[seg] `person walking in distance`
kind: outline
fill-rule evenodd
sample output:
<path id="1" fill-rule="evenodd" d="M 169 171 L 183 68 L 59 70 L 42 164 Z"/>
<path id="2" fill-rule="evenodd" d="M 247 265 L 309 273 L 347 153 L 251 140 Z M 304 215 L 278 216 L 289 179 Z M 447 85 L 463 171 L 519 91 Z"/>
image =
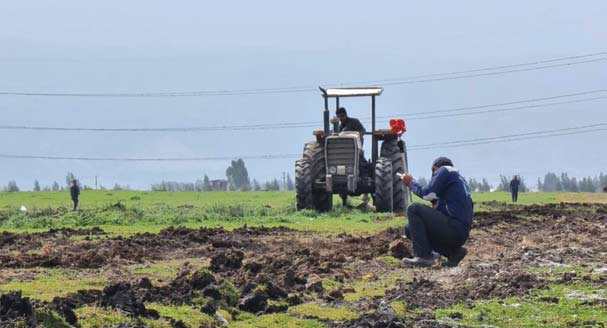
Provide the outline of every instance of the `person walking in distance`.
<path id="1" fill-rule="evenodd" d="M 76 210 L 78 206 L 79 200 L 80 189 L 78 185 L 78 181 L 74 179 L 75 180 L 72 180 L 70 188 L 70 195 L 73 202 L 73 211 L 77 211 Z"/>
<path id="2" fill-rule="evenodd" d="M 512 202 L 517 203 L 518 199 L 518 194 L 520 182 L 520 179 L 516 174 L 510 182 L 510 186 L 512 198 Z"/>

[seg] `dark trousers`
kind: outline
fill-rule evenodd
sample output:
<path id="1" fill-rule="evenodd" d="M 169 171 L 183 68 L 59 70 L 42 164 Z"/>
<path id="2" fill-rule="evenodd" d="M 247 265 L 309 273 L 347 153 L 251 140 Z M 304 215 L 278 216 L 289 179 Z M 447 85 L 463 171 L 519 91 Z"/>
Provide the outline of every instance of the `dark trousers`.
<path id="1" fill-rule="evenodd" d="M 455 225 L 458 224 L 441 212 L 428 206 L 417 203 L 415 203 L 408 207 L 407 213 L 409 222 L 405 229 L 408 238 L 412 239 L 414 254 L 419 257 L 427 258 L 431 256 L 431 252 L 434 251 L 444 256 L 449 257 L 457 251 L 465 242 L 467 238 Z"/>
<path id="2" fill-rule="evenodd" d="M 518 188 L 514 189 L 511 190 L 512 198 L 512 202 L 515 202 L 515 204 L 518 200 Z"/>
<path id="3" fill-rule="evenodd" d="M 78 205 L 78 199 L 77 197 L 73 197 L 72 200 L 74 205 L 73 210 L 75 211 L 77 209 Z"/>

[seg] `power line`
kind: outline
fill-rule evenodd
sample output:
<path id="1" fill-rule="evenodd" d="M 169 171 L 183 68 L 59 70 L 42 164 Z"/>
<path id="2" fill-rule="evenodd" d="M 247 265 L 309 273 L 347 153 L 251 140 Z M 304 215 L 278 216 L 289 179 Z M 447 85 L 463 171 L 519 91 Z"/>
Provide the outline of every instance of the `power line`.
<path id="1" fill-rule="evenodd" d="M 476 115 L 481 114 L 499 112 L 515 111 L 525 109 L 538 108 L 566 104 L 586 102 L 607 99 L 605 96 L 546 103 L 478 111 L 468 111 L 470 110 L 506 106 L 504 105 L 529 103 L 553 99 L 560 99 L 607 92 L 607 90 L 595 90 L 589 91 L 539 98 L 491 104 L 455 108 L 405 114 L 398 114 L 377 116 L 377 118 L 383 118 L 401 116 L 407 117 L 407 121 L 462 116 Z M 195 132 L 212 131 L 235 130 L 254 130 L 308 128 L 318 126 L 320 121 L 315 122 L 310 121 L 306 122 L 293 122 L 271 123 L 213 126 L 183 127 L 141 128 L 83 128 L 61 127 L 37 126 L 15 125 L 0 125 L 0 130 L 22 130 L 45 131 L 74 131 L 97 132 Z"/>
<path id="2" fill-rule="evenodd" d="M 584 91 L 583 92 L 564 94 L 539 98 L 526 99 L 522 100 L 506 102 L 464 107 L 459 107 L 450 109 L 438 110 L 419 112 L 407 113 L 407 117 L 422 115 L 441 113 L 453 112 L 467 110 L 488 108 L 493 107 L 497 107 L 520 104 L 525 103 L 535 102 L 565 98 L 573 97 L 592 94 L 602 93 L 607 92 L 607 89 L 600 89 L 596 90 Z M 389 115 L 375 116 L 378 118 L 386 118 L 395 116 L 394 115 Z"/>
<path id="3" fill-rule="evenodd" d="M 437 143 L 417 145 L 412 145 L 407 148 L 411 151 L 428 150 L 432 149 L 462 147 L 489 144 L 501 142 L 508 142 L 552 137 L 570 135 L 582 134 L 596 132 L 607 131 L 607 123 L 598 123 L 589 125 L 565 128 L 530 132 L 491 137 L 469 139 Z M 296 154 L 275 154 L 261 155 L 239 156 L 196 157 L 182 158 L 132 158 L 112 157 L 106 158 L 94 157 L 54 156 L 30 155 L 0 154 L 0 158 L 13 159 L 32 159 L 55 160 L 107 161 L 148 162 L 190 161 L 204 161 L 231 160 L 239 158 L 250 160 L 262 160 L 285 159 L 299 158 L 302 155 Z"/>
<path id="4" fill-rule="evenodd" d="M 530 132 L 492 137 L 478 138 L 461 140 L 445 142 L 424 144 L 411 146 L 407 148 L 412 150 L 417 149 L 432 148 L 438 146 L 444 147 L 449 146 L 482 142 L 487 142 L 499 140 L 508 140 L 515 138 L 539 137 L 541 135 L 547 135 L 549 136 L 555 133 L 571 133 L 572 131 L 576 133 L 584 133 L 603 130 L 607 127 L 607 123 L 595 123 L 597 124 L 557 129 L 547 130 Z M 584 130 L 586 129 L 593 129 L 595 130 Z M 603 128 L 601 129 L 596 129 L 597 128 Z"/>
<path id="5" fill-rule="evenodd" d="M 440 73 L 428 74 L 413 76 L 389 79 L 378 80 L 370 81 L 364 81 L 360 83 L 380 83 L 416 79 L 422 79 L 450 75 L 454 75 L 474 73 L 482 71 L 499 70 L 525 66 L 546 64 L 561 61 L 570 60 L 574 60 L 591 57 L 602 56 L 607 55 L 607 52 L 603 51 L 602 52 L 598 52 L 580 55 L 556 58 L 544 60 L 540 60 L 516 64 L 495 66 L 486 67 L 475 69 L 456 71 L 444 73 Z M 354 83 L 358 83 L 360 82 L 352 82 Z"/>
<path id="6" fill-rule="evenodd" d="M 135 158 L 113 157 L 106 158 L 98 157 L 88 157 L 66 156 L 50 156 L 28 155 L 0 154 L 0 158 L 21 159 L 33 159 L 56 160 L 69 160 L 92 161 L 116 161 L 139 162 L 160 162 L 183 161 L 210 161 L 243 159 L 251 160 L 262 159 L 273 159 L 292 158 L 293 154 L 263 155 L 239 156 L 190 157 L 186 158 Z"/>
<path id="7" fill-rule="evenodd" d="M 503 71 L 472 74 L 462 75 L 450 77 L 434 78 L 423 79 L 417 80 L 403 81 L 399 81 L 389 82 L 383 83 L 383 86 L 412 84 L 431 82 L 469 78 L 477 77 L 498 75 L 530 71 L 547 69 L 561 67 L 604 61 L 607 61 L 607 58 L 599 58 L 595 59 L 573 62 L 533 67 L 529 68 L 517 69 Z"/>
<path id="8" fill-rule="evenodd" d="M 600 52 L 528 62 L 509 65 L 503 65 L 451 72 L 420 75 L 396 79 L 386 79 L 343 83 L 337 82 L 324 84 L 328 85 L 345 85 L 379 83 L 386 85 L 398 85 L 430 82 L 506 74 L 576 65 L 603 61 L 607 61 L 607 51 Z M 172 92 L 141 92 L 97 93 L 43 92 L 25 92 L 1 91 L 0 95 L 11 96 L 37 96 L 60 97 L 122 97 L 131 98 L 154 97 L 192 97 L 272 94 L 293 93 L 312 92 L 317 91 L 316 86 L 302 85 L 298 86 L 261 88 L 198 91 Z M 570 61 L 564 63 L 543 65 L 549 63 L 559 62 L 561 61 Z M 532 66 L 536 66 L 519 69 L 510 69 L 518 67 Z M 597 57 L 593 59 L 579 60 L 578 59 Z M 496 72 L 477 73 L 485 71 L 494 71 Z"/>

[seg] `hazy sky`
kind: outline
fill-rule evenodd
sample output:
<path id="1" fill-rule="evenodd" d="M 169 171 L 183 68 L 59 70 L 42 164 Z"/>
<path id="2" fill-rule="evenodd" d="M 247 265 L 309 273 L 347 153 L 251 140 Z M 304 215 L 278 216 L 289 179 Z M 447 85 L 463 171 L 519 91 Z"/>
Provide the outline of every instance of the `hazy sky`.
<path id="1" fill-rule="evenodd" d="M 315 1 L 112 1 L 4 1 L 0 11 L 0 92 L 126 92 L 197 91 L 275 87 L 397 78 L 554 58 L 607 50 L 607 1 L 574 1 Z M 133 98 L 21 97 L 0 95 L 0 125 L 30 125 L 74 127 L 176 127 L 314 121 L 322 126 L 322 100 L 318 92 L 280 94 L 202 97 Z M 312 140 L 311 128 L 250 131 L 131 133 L 0 131 L 0 154 L 108 157 L 162 157 L 239 156 L 300 153 L 304 143 Z M 607 61 L 566 67 L 475 78 L 389 86 L 378 100 L 378 115 L 395 113 L 406 120 L 408 113 L 505 102 L 607 88 Z M 500 174 L 520 174 L 533 182 L 547 171 L 566 171 L 575 176 L 607 173 L 606 132 L 456 148 L 424 150 L 409 153 L 412 174 L 429 176 L 431 160 L 440 155 L 450 156 L 466 177 L 486 177 L 495 183 Z M 161 180 L 194 181 L 206 173 L 212 178 L 223 178 L 228 161 L 136 163 L 0 159 L 0 185 L 14 178 L 22 189 L 30 189 L 35 178 L 44 185 L 63 180 L 68 170 L 90 186 L 97 175 L 103 185 L 110 186 L 117 182 L 141 189 Z M 494 136 L 607 122 L 606 99 L 597 101 L 491 114 L 409 121 L 406 139 L 409 145 Z M 292 172 L 294 159 L 246 161 L 251 176 L 261 181 L 280 176 L 283 171 Z M 352 116 L 369 116 L 369 103 L 367 99 L 343 101 Z"/>

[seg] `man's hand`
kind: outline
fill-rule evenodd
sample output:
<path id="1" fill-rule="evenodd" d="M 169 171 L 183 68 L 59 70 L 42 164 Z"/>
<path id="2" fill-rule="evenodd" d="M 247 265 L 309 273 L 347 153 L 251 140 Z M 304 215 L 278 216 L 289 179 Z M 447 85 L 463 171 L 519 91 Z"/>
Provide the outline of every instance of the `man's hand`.
<path id="1" fill-rule="evenodd" d="M 413 176 L 409 174 L 403 174 L 401 178 L 402 178 L 404 184 L 409 188 L 413 180 Z"/>
<path id="2" fill-rule="evenodd" d="M 333 124 L 339 123 L 339 118 L 338 120 L 337 116 L 335 116 L 329 121 Z"/>

